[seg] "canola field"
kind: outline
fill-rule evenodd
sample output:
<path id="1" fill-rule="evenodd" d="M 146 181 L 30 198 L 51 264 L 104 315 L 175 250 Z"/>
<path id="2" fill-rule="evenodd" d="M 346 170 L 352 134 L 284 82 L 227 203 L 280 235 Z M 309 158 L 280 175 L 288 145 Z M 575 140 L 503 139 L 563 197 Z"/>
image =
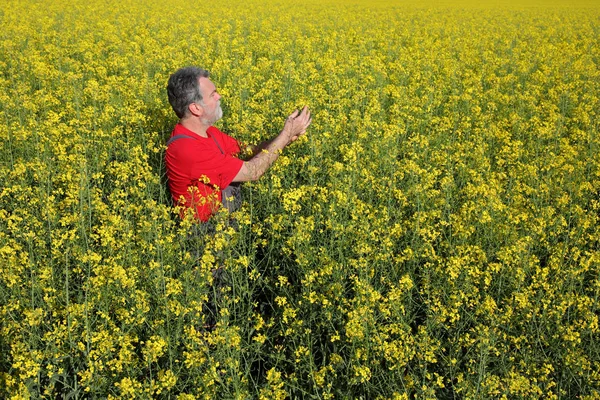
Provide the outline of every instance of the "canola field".
<path id="1" fill-rule="evenodd" d="M 600 399 L 600 135 L 600 7 L 589 1 L 470 4 L 466 2 L 268 1 L 225 2 L 70 0 L 52 2 L 4 0 L 0 5 L 0 393 L 0 398 L 227 399 L 396 399 L 507 398 Z M 306 104 L 315 116 L 307 135 L 290 146 L 261 180 L 244 185 L 244 207 L 233 215 L 217 214 L 213 232 L 180 220 L 167 192 L 163 159 L 165 144 L 176 119 L 166 99 L 166 83 L 170 73 L 187 64 L 207 68 L 223 97 L 224 117 L 216 126 L 244 143 L 256 143 L 278 134 L 288 113 Z"/>

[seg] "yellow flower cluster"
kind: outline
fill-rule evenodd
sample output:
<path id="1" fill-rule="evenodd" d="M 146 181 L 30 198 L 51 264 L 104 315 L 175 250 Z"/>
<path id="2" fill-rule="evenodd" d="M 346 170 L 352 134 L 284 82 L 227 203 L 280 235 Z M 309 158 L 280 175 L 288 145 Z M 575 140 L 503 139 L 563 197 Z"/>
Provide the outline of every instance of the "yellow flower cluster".
<path id="1" fill-rule="evenodd" d="M 470 0 L 440 1 L 311 0 L 307 2 L 235 0 L 220 4 L 191 3 L 180 0 L 135 2 L 62 0 L 41 5 L 31 1 L 4 0 L 0 5 L 0 343 L 0 398 L 145 398 L 206 399 L 362 398 L 371 399 L 446 398 L 597 398 L 600 388 L 600 38 L 598 27 L 600 8 L 593 0 L 502 2 L 481 6 Z M 190 215 L 182 219 L 167 190 L 163 159 L 166 140 L 176 120 L 164 90 L 170 73 L 187 64 L 207 68 L 223 97 L 224 116 L 218 127 L 244 143 L 257 143 L 277 135 L 291 110 L 308 104 L 314 116 L 308 134 L 286 149 L 264 177 L 243 187 L 243 207 L 231 215 L 222 210 L 207 224 L 197 224 Z"/>

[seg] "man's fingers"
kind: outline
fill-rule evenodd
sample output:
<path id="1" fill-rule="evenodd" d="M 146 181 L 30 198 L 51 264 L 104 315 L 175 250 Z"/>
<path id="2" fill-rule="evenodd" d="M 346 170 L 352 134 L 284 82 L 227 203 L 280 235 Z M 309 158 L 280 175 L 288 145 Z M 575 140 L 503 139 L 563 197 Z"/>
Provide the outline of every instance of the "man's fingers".
<path id="1" fill-rule="evenodd" d="M 310 116 L 310 111 L 308 110 L 308 106 L 304 106 L 301 111 L 300 111 L 296 109 L 293 113 L 289 115 L 288 120 L 289 118 L 298 119 L 303 119 L 309 116 Z"/>
<path id="2" fill-rule="evenodd" d="M 307 112 L 309 112 L 307 106 L 304 106 L 300 112 L 298 116 L 298 118 L 301 118 L 305 117 Z"/>
<path id="3" fill-rule="evenodd" d="M 312 122 L 312 117 L 310 117 L 306 125 L 308 127 Z"/>
<path id="4" fill-rule="evenodd" d="M 292 119 L 296 118 L 299 114 L 299 112 L 300 111 L 296 110 L 291 114 L 289 115 L 288 119 Z"/>
<path id="5" fill-rule="evenodd" d="M 296 119 L 298 120 L 304 125 L 311 119 L 310 114 L 310 112 L 305 108 L 303 109 L 303 113 L 299 115 Z"/>
<path id="6" fill-rule="evenodd" d="M 302 109 L 302 114 L 303 114 L 305 118 L 310 116 L 310 111 L 307 106 L 304 106 L 303 111 Z"/>
<path id="7" fill-rule="evenodd" d="M 290 136 L 290 143 L 296 140 L 301 136 L 305 134 L 308 127 L 312 121 L 312 117 L 310 111 L 306 105 L 300 111 L 297 109 L 287 117 L 286 126 L 289 130 Z"/>

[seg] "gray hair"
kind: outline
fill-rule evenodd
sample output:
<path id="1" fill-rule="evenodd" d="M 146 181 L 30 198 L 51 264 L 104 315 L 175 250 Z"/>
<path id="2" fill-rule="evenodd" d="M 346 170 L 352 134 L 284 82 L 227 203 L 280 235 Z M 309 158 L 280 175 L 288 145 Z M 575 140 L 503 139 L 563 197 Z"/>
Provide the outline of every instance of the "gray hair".
<path id="1" fill-rule="evenodd" d="M 202 103 L 202 95 L 200 91 L 199 78 L 204 77 L 208 78 L 209 71 L 196 67 L 190 66 L 178 70 L 170 76 L 167 87 L 167 92 L 169 101 L 174 111 L 179 118 L 183 118 L 188 112 L 188 106 L 192 103 Z"/>

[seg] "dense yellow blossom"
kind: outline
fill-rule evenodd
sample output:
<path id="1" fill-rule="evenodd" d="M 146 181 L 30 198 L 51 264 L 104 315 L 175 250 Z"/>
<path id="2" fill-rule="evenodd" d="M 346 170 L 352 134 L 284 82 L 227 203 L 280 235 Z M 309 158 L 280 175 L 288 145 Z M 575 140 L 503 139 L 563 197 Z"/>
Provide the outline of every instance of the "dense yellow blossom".
<path id="1" fill-rule="evenodd" d="M 179 0 L 135 2 L 64 0 L 48 2 L 5 0 L 0 5 L 0 338 L 0 398 L 175 398 L 179 399 L 388 398 L 597 398 L 600 388 L 600 220 L 600 6 L 593 0 L 497 1 L 482 5 L 471 0 L 383 1 L 349 0 L 192 3 Z M 165 181 L 164 158 L 166 140 L 176 120 L 164 90 L 170 74 L 186 64 L 206 67 L 223 98 L 224 117 L 217 125 L 246 146 L 275 136 L 292 110 L 308 104 L 314 116 L 308 134 L 286 149 L 264 177 L 243 187 L 244 206 L 233 214 L 218 212 L 210 226 L 199 224 L 172 204 Z"/>

